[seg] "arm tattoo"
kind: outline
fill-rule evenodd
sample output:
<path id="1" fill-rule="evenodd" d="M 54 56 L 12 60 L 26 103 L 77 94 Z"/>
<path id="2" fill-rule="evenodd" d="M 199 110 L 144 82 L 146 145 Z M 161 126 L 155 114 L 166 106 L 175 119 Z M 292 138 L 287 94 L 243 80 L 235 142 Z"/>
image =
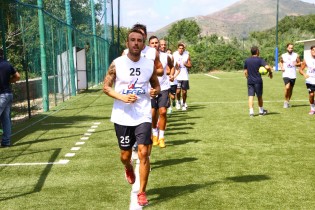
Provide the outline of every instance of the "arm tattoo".
<path id="1" fill-rule="evenodd" d="M 108 70 L 107 74 L 104 79 L 103 86 L 103 90 L 105 93 L 110 91 L 110 90 L 113 85 L 116 78 L 116 67 L 114 63 L 115 62 L 112 62 Z"/>

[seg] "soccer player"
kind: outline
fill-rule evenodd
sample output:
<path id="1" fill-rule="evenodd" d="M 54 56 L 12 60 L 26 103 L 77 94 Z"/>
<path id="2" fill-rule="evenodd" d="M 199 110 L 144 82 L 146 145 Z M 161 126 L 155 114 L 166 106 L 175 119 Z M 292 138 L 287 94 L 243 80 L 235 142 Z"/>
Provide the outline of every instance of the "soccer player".
<path id="1" fill-rule="evenodd" d="M 164 135 L 167 121 L 167 109 L 169 106 L 169 91 L 170 85 L 169 81 L 173 77 L 171 73 L 172 65 L 171 68 L 168 66 L 173 64 L 171 62 L 171 60 L 167 54 L 163 52 L 158 52 L 160 53 L 159 57 L 163 67 L 164 72 L 163 76 L 157 76 L 160 84 L 161 90 L 160 94 L 156 97 L 151 99 L 152 111 L 152 140 L 154 146 L 158 145 L 162 148 L 166 147 L 165 143 L 165 139 Z M 159 39 L 155 36 L 151 36 L 149 39 L 149 46 L 159 50 Z M 159 129 L 156 127 L 159 120 Z"/>
<path id="2" fill-rule="evenodd" d="M 172 52 L 171 50 L 166 48 L 166 41 L 164 40 L 160 40 L 160 52 L 162 52 L 167 53 L 167 54 L 171 60 L 170 59 L 169 68 L 171 68 L 170 81 L 169 97 L 171 106 L 170 104 L 169 108 L 167 110 L 167 114 L 171 114 L 172 112 L 172 105 L 175 106 L 175 98 L 177 86 L 177 82 L 176 78 L 179 73 L 179 71 L 175 71 L 174 65 L 173 55 L 172 57 Z"/>
<path id="3" fill-rule="evenodd" d="M 311 109 L 309 113 L 310 115 L 314 115 L 315 113 L 314 97 L 315 85 L 315 45 L 314 45 L 310 47 L 311 51 L 311 56 L 305 57 L 303 61 L 299 70 L 299 73 L 304 76 L 306 84 L 307 89 L 309 93 L 309 97 L 310 107 Z M 307 69 L 306 74 L 304 71 L 305 67 L 307 67 Z"/>
<path id="4" fill-rule="evenodd" d="M 281 55 L 280 62 L 280 68 L 283 73 L 282 74 L 283 79 L 285 87 L 284 91 L 285 99 L 283 107 L 285 108 L 289 108 L 290 106 L 289 102 L 292 96 L 293 90 L 294 84 L 295 86 L 296 74 L 296 66 L 300 66 L 301 62 L 298 54 L 294 52 L 293 53 L 294 47 L 293 43 L 288 43 L 287 46 L 287 52 Z"/>
<path id="5" fill-rule="evenodd" d="M 159 52 L 154 48 L 145 45 L 141 52 L 141 56 L 151 60 L 155 62 L 154 63 L 156 70 L 158 76 L 162 76 L 164 74 L 164 70 L 159 58 Z M 147 37 L 147 30 L 145 25 L 137 23 L 138 24 L 133 25 L 132 29 L 134 29 L 138 30 L 142 32 L 144 37 L 144 41 L 146 41 Z M 132 159 L 138 159 L 137 154 L 137 144 L 136 142 L 133 148 L 133 152 Z M 128 53 L 129 49 L 125 49 L 122 55 L 124 55 Z"/>
<path id="6" fill-rule="evenodd" d="M 177 51 L 173 53 L 174 63 L 175 68 L 176 70 L 180 70 L 180 72 L 177 77 L 177 85 L 176 96 L 177 100 L 176 107 L 178 110 L 182 108 L 183 112 L 187 110 L 186 98 L 187 100 L 187 92 L 189 88 L 189 80 L 188 76 L 189 70 L 192 66 L 190 57 L 189 52 L 185 50 L 185 46 L 182 42 L 178 44 L 178 49 Z M 182 94 L 182 104 L 180 100 Z"/>
<path id="7" fill-rule="evenodd" d="M 265 62 L 265 60 L 259 57 L 259 51 L 258 47 L 254 46 L 251 49 L 251 54 L 252 56 L 246 59 L 244 65 L 244 72 L 245 76 L 247 79 L 248 93 L 248 97 L 249 113 L 250 117 L 254 116 L 253 104 L 254 106 L 254 97 L 256 93 L 256 95 L 258 99 L 259 111 L 259 116 L 263 116 L 263 115 L 267 114 L 268 111 L 263 109 L 263 97 L 262 99 L 263 91 L 263 81 L 259 72 L 259 68 L 263 66 L 264 67 L 266 68 L 269 73 L 268 76 L 269 76 L 271 80 L 273 76 L 271 67 Z"/>
<path id="8" fill-rule="evenodd" d="M 111 120 L 114 124 L 120 150 L 120 158 L 125 168 L 125 174 L 127 181 L 132 185 L 135 181 L 135 175 L 133 167 L 131 163 L 132 148 L 136 141 L 138 144 L 138 155 L 140 162 L 140 187 L 138 195 L 138 204 L 142 206 L 148 205 L 148 201 L 145 192 L 148 180 L 150 168 L 150 161 L 148 155 L 148 147 L 152 144 L 151 135 L 151 125 L 152 121 L 151 108 L 151 102 L 150 97 L 156 97 L 160 92 L 160 87 L 153 61 L 145 58 L 141 57 L 141 51 L 145 45 L 143 33 L 137 29 L 133 29 L 128 32 L 127 46 L 129 50 L 127 54 L 119 57 L 112 62 L 104 79 L 103 92 L 109 96 L 115 99 L 114 102 L 111 116 Z M 111 87 L 115 84 L 114 89 Z"/>

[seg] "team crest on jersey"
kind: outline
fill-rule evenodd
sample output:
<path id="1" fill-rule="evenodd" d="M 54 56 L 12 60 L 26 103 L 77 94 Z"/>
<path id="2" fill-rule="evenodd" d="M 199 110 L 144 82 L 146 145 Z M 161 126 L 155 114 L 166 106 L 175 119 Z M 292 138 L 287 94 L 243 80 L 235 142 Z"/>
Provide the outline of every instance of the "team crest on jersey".
<path id="1" fill-rule="evenodd" d="M 138 95 L 145 94 L 146 92 L 142 87 L 138 86 L 137 85 L 138 79 L 137 77 L 136 81 L 131 82 L 127 87 L 128 87 L 127 89 L 123 89 L 122 92 L 122 94 L 126 94 L 126 95 L 130 94 L 134 94 Z"/>

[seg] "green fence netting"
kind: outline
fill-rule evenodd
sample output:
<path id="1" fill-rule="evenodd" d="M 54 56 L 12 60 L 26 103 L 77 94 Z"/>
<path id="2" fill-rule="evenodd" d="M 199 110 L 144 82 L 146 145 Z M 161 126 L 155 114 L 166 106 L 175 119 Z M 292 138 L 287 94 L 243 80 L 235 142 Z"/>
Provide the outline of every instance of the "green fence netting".
<path id="1" fill-rule="evenodd" d="M 116 55 L 110 53 L 115 52 L 114 47 L 112 33 L 113 27 L 112 23 L 111 6 L 112 2 L 106 1 L 99 1 L 98 7 L 103 6 L 98 15 L 102 15 L 103 23 L 98 22 L 96 27 L 97 33 L 93 35 L 92 24 L 91 9 L 90 4 L 86 4 L 76 5 L 78 1 L 70 1 L 71 9 L 72 25 L 66 24 L 66 11 L 64 5 L 65 0 L 47 1 L 43 1 L 43 6 L 44 34 L 45 40 L 44 45 L 46 57 L 46 70 L 48 78 L 47 83 L 43 84 L 41 61 L 42 57 L 40 46 L 39 17 L 38 12 L 41 8 L 38 7 L 36 1 L 32 0 L 24 1 L 12 1 L 6 0 L 0 5 L 1 19 L 2 23 L 0 27 L 2 38 L 0 43 L 5 49 L 7 59 L 12 63 L 22 76 L 21 81 L 13 85 L 14 95 L 14 102 L 12 110 L 12 120 L 21 119 L 39 112 L 43 111 L 43 90 L 42 85 L 47 85 L 48 93 L 49 108 L 56 106 L 68 99 L 72 96 L 72 92 L 70 66 L 69 62 L 70 58 L 68 29 L 71 29 L 71 34 L 75 76 L 75 92 L 78 93 L 97 85 L 102 82 L 109 64 Z"/>

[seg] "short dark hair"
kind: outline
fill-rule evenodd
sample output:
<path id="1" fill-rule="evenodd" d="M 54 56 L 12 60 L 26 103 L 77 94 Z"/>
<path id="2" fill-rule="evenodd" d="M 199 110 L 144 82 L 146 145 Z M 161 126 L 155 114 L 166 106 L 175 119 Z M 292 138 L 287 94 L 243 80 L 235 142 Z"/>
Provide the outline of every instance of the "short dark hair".
<path id="1" fill-rule="evenodd" d="M 149 39 L 149 43 L 152 39 L 157 39 L 159 41 L 158 37 L 153 35 L 153 37 L 152 35 Z"/>
<path id="2" fill-rule="evenodd" d="M 313 50 L 315 47 L 315 45 L 312 45 L 310 48 L 310 50 Z"/>
<path id="3" fill-rule="evenodd" d="M 292 43 L 287 43 L 287 47 L 290 45 L 294 46 L 294 44 Z"/>
<path id="4" fill-rule="evenodd" d="M 251 46 L 251 54 L 253 55 L 257 55 L 259 51 L 259 48 L 257 46 L 253 46 L 252 48 Z"/>
<path id="5" fill-rule="evenodd" d="M 144 30 L 143 31 L 146 36 L 147 34 L 147 30 L 145 25 L 139 23 L 135 23 L 137 24 L 133 25 L 132 29 Z"/>
<path id="6" fill-rule="evenodd" d="M 144 35 L 139 29 L 135 29 L 133 28 L 129 30 L 128 33 L 128 34 L 127 38 L 128 36 L 127 40 L 129 40 L 129 35 L 132 33 L 137 33 L 141 34 L 143 38 L 143 43 L 144 41 Z"/>
<path id="7" fill-rule="evenodd" d="M 185 48 L 185 45 L 182 43 L 178 43 L 178 47 L 179 47 L 181 46 Z"/>

